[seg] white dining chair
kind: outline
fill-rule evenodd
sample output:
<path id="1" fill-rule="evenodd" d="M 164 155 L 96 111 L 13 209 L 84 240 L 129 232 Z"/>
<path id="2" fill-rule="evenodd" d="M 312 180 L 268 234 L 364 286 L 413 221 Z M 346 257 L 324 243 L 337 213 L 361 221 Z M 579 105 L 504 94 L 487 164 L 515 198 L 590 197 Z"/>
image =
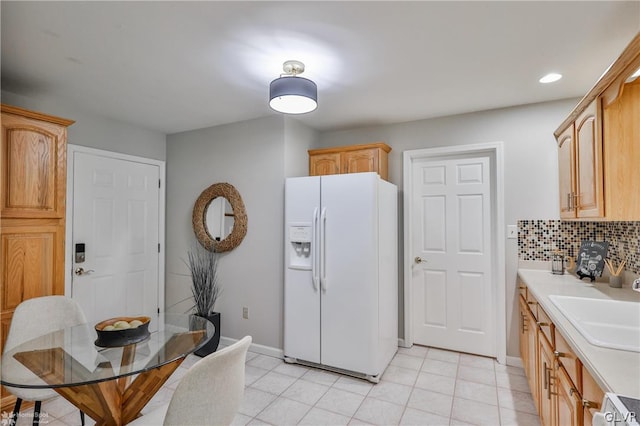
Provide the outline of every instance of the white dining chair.
<path id="1" fill-rule="evenodd" d="M 140 417 L 128 424 L 132 426 L 185 425 L 203 426 L 210 425 L 230 425 L 238 411 L 244 395 L 245 367 L 246 354 L 252 340 L 251 336 L 245 336 L 243 339 L 200 360 L 189 369 L 176 388 L 170 402 Z"/>
<path id="2" fill-rule="evenodd" d="M 6 352 L 27 341 L 54 331 L 81 324 L 86 323 L 85 315 L 79 305 L 73 300 L 64 296 L 44 296 L 25 300 L 17 306 L 14 312 L 4 348 Z M 12 424 L 16 424 L 22 401 L 35 401 L 33 423 L 38 426 L 41 402 L 59 396 L 57 392 L 50 388 L 36 389 L 19 388 L 4 386 L 8 391 L 17 397 L 13 412 Z M 7 369 L 13 368 L 17 364 L 7 363 L 2 363 L 2 375 L 9 373 Z M 84 424 L 84 413 L 80 412 L 82 426 Z"/>

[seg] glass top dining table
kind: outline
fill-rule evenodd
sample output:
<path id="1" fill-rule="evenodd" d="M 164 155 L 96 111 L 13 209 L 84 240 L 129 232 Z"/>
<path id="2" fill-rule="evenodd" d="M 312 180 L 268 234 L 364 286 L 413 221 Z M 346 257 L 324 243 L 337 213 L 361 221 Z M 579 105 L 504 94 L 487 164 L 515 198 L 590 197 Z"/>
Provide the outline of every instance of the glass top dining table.
<path id="1" fill-rule="evenodd" d="M 2 373 L 0 382 L 3 386 L 26 388 L 52 388 L 90 416 L 99 424 L 125 424 L 137 417 L 140 411 L 187 355 L 199 349 L 214 335 L 215 326 L 205 318 L 182 314 L 160 314 L 151 318 L 148 337 L 140 342 L 118 347 L 101 347 L 96 345 L 97 335 L 93 324 L 83 324 L 52 332 L 26 342 L 2 354 Z M 95 401 L 88 401 L 87 394 Z M 121 401 L 114 405 L 113 401 Z"/>

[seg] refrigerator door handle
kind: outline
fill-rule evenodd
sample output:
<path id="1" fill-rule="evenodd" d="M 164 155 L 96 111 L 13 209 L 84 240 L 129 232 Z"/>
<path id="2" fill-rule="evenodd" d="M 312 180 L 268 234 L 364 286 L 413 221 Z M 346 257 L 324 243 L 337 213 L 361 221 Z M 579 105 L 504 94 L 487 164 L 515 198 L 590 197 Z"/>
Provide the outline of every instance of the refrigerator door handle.
<path id="1" fill-rule="evenodd" d="M 312 231 L 312 260 L 312 277 L 313 287 L 316 292 L 318 290 L 319 274 L 318 270 L 319 268 L 319 253 L 316 246 L 318 239 L 318 232 L 317 234 L 319 217 L 318 212 L 318 207 L 316 207 L 313 214 Z"/>
<path id="2" fill-rule="evenodd" d="M 320 282 L 322 290 L 326 292 L 327 290 L 326 265 L 326 206 L 322 210 L 320 220 Z"/>

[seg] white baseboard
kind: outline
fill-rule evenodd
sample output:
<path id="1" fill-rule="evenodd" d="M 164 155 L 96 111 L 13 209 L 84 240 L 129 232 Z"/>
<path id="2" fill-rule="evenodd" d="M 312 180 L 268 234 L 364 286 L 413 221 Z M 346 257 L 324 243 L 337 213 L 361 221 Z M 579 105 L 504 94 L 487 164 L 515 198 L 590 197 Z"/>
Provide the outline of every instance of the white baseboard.
<path id="1" fill-rule="evenodd" d="M 398 347 L 404 348 L 408 348 L 411 346 L 408 346 L 403 338 L 398 338 Z"/>
<path id="2" fill-rule="evenodd" d="M 252 343 L 249 349 L 249 351 L 273 357 L 282 359 L 284 356 L 283 350 L 263 345 Z M 232 344 L 238 341 L 240 339 L 234 339 L 222 336 L 221 335 L 220 342 L 221 344 L 227 346 Z"/>
<path id="3" fill-rule="evenodd" d="M 522 368 L 523 368 L 523 363 L 521 358 L 519 357 L 507 356 L 506 359 L 506 365 L 511 366 Z"/>

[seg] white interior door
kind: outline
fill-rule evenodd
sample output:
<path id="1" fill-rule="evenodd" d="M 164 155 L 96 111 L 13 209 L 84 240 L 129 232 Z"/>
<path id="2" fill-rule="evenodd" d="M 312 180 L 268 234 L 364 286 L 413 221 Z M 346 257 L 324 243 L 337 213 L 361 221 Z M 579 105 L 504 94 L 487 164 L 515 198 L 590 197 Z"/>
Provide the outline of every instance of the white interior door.
<path id="1" fill-rule="evenodd" d="M 117 316 L 153 315 L 158 311 L 160 286 L 159 267 L 160 263 L 159 242 L 160 188 L 160 169 L 158 165 L 148 164 L 84 152 L 72 152 L 73 178 L 72 243 L 72 259 L 71 296 L 81 305 L 90 323 Z M 76 262 L 76 244 L 85 244 L 85 262 Z M 77 268 L 83 268 L 85 273 L 78 272 Z"/>
<path id="2" fill-rule="evenodd" d="M 415 343 L 489 356 L 496 356 L 495 333 L 496 326 L 495 291 L 492 275 L 492 215 L 490 158 L 484 153 L 472 158 L 423 159 L 415 161 L 412 168 L 412 216 L 411 255 L 412 317 Z"/>

